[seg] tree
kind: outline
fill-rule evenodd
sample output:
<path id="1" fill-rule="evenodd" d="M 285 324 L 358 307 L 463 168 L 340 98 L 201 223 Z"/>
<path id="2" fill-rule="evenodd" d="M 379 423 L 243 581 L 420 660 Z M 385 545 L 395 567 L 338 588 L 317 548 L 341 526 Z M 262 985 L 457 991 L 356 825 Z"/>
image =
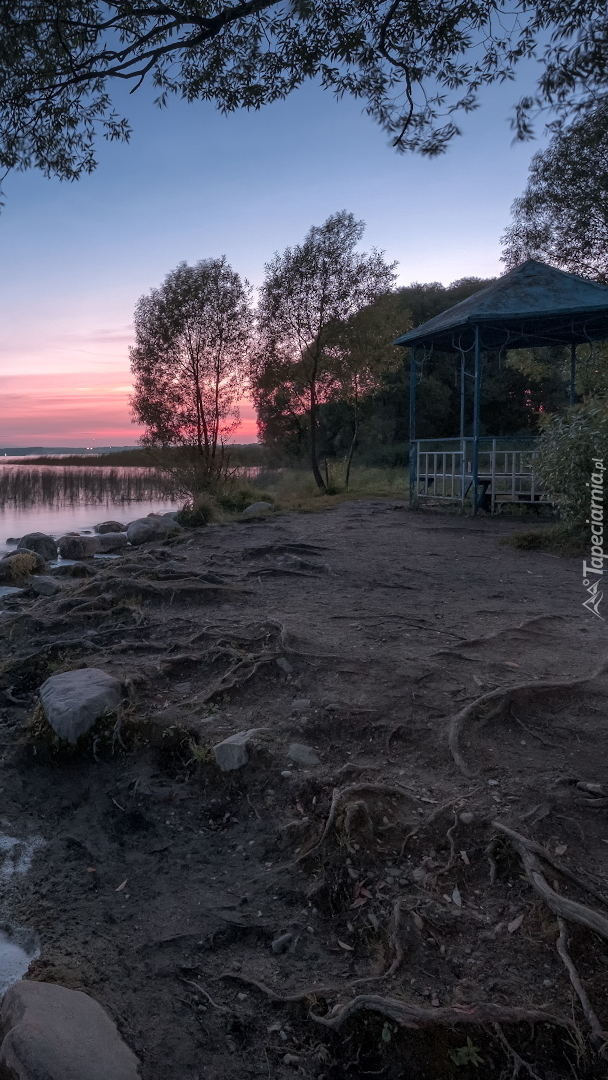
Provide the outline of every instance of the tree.
<path id="1" fill-rule="evenodd" d="M 546 107 L 565 117 L 595 101 L 606 85 L 606 21 L 604 0 L 524 0 L 514 5 L 502 0 L 312 0 L 139 0 L 3 0 L 0 4 L 0 169 L 39 167 L 46 174 L 72 180 L 95 167 L 95 143 L 100 130 L 107 138 L 129 139 L 129 124 L 114 108 L 110 92 L 116 83 L 135 90 L 147 79 L 157 90 L 161 106 L 175 93 L 189 101 L 210 100 L 222 111 L 259 107 L 284 97 L 308 79 L 316 78 L 324 88 L 356 97 L 389 134 L 397 149 L 439 154 L 459 132 L 457 116 L 475 109 L 482 87 L 513 78 L 519 61 L 532 57 L 540 61 L 541 71 L 536 93 L 519 101 L 512 120 L 520 137 L 530 137 L 533 114 Z"/>
<path id="2" fill-rule="evenodd" d="M 224 445 L 239 423 L 238 400 L 242 393 L 246 375 L 246 359 L 252 331 L 252 315 L 248 286 L 223 258 L 202 260 L 192 267 L 183 262 L 166 277 L 161 287 L 140 298 L 135 311 L 136 345 L 130 351 L 135 390 L 131 403 L 134 419 L 145 425 L 144 443 L 153 446 L 180 446 L 189 449 L 199 476 L 212 479 L 220 475 L 224 467 Z"/>
<path id="3" fill-rule="evenodd" d="M 392 345 L 393 340 L 405 330 L 409 317 L 395 301 L 395 294 L 390 293 L 378 297 L 373 303 L 357 311 L 339 328 L 337 344 L 332 348 L 332 364 L 335 382 L 331 394 L 333 398 L 347 402 L 351 408 L 353 416 L 353 432 L 346 463 L 345 486 L 349 488 L 350 472 L 354 451 L 358 441 L 361 399 L 381 388 L 381 375 L 396 370 L 403 364 L 402 350 Z"/>
<path id="4" fill-rule="evenodd" d="M 318 406 L 327 397 L 336 378 L 332 350 L 337 346 L 344 323 L 362 307 L 390 288 L 395 279 L 394 266 L 384 263 L 383 253 L 374 250 L 368 255 L 354 250 L 364 231 L 364 224 L 346 210 L 330 216 L 322 226 L 312 227 L 301 244 L 275 255 L 265 267 L 266 276 L 260 291 L 258 310 L 258 351 L 254 363 L 254 401 L 260 402 L 262 388 L 279 390 L 288 396 L 294 413 L 308 413 L 311 466 L 319 489 L 325 487 L 318 464 L 317 441 Z"/>
<path id="5" fill-rule="evenodd" d="M 603 282 L 608 282 L 608 95 L 594 110 L 563 130 L 556 133 L 546 150 L 536 154 L 532 160 L 528 183 L 523 195 L 514 202 L 512 209 L 513 220 L 504 237 L 504 260 L 510 269 L 529 258 L 537 258 L 555 264 L 568 271 Z"/>

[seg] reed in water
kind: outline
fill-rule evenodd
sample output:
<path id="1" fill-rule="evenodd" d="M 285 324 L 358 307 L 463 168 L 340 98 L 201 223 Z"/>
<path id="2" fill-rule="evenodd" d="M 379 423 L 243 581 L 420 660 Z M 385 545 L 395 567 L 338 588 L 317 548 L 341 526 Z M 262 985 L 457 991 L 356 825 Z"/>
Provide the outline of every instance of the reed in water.
<path id="1" fill-rule="evenodd" d="M 12 507 L 25 508 L 41 505 L 49 507 L 74 506 L 84 503 L 104 503 L 108 501 L 123 503 L 166 497 L 166 481 L 153 469 L 118 467 L 35 467 L 13 464 L 0 467 L 0 508 Z"/>

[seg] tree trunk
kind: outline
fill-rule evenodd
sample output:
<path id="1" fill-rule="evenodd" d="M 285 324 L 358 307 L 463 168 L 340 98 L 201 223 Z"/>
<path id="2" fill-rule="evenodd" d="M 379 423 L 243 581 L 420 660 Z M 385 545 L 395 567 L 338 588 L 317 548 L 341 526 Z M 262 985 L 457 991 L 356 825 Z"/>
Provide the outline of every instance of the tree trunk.
<path id="1" fill-rule="evenodd" d="M 358 423 L 359 423 L 357 394 L 355 392 L 354 407 L 354 430 L 348 456 L 345 480 L 345 486 L 348 491 L 349 485 L 351 465 L 354 451 L 356 446 L 358 435 Z"/>
<path id="2" fill-rule="evenodd" d="M 326 490 L 326 486 L 323 479 L 319 466 L 317 448 L 317 413 L 316 390 L 315 384 L 311 382 L 310 389 L 310 439 L 311 461 L 313 475 L 318 487 L 322 491 Z"/>

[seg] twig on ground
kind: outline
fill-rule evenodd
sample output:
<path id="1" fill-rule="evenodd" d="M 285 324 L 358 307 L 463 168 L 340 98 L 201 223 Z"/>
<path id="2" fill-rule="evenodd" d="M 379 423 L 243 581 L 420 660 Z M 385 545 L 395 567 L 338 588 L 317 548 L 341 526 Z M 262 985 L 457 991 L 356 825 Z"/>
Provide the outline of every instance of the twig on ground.
<path id="1" fill-rule="evenodd" d="M 492 717 L 504 715 L 508 707 L 519 698 L 527 695 L 576 688 L 584 685 L 599 677 L 608 670 L 608 658 L 605 658 L 599 666 L 590 674 L 569 679 L 536 681 L 515 684 L 510 687 L 500 687 L 485 693 L 470 703 L 449 719 L 448 728 L 448 739 L 449 747 L 456 765 L 465 776 L 470 776 L 471 772 L 460 750 L 459 741 L 466 722 L 478 712 L 482 707 L 495 702 L 495 709 L 491 712 Z"/>
<path id="2" fill-rule="evenodd" d="M 447 861 L 444 866 L 437 871 L 437 876 L 448 872 L 453 866 L 455 859 L 455 844 L 452 834 L 458 823 L 458 816 L 456 812 L 454 812 L 454 821 L 451 827 L 447 831 L 447 836 L 450 846 L 450 854 Z"/>
<path id="3" fill-rule="evenodd" d="M 182 978 L 180 982 L 194 989 L 198 993 L 204 996 L 215 1009 L 222 1012 L 233 1014 L 233 1010 L 226 1006 L 221 1005 L 215 1002 L 207 991 L 200 985 L 192 980 Z"/>
<path id="4" fill-rule="evenodd" d="M 331 996 L 351 989 L 362 984 L 374 981 L 379 981 L 385 978 L 388 972 L 380 975 L 363 977 L 338 986 L 327 986 L 309 987 L 291 994 L 281 994 L 265 984 L 248 976 L 235 972 L 222 972 L 217 977 L 221 979 L 233 979 L 255 987 L 272 1000 L 282 1003 L 300 1002 L 309 998 Z"/>
<path id="5" fill-rule="evenodd" d="M 556 945 L 558 953 L 568 972 L 573 988 L 579 999 L 586 1020 L 594 1037 L 600 1040 L 604 1045 L 608 1040 L 608 1033 L 603 1028 L 593 1008 L 568 951 L 568 944 L 566 924 L 562 917 L 558 915 L 558 921 L 559 934 Z"/>
<path id="6" fill-rule="evenodd" d="M 397 972 L 403 960 L 404 951 L 399 936 L 401 913 L 402 898 L 398 898 L 395 902 L 393 906 L 392 924 L 390 936 L 390 943 L 394 952 L 394 957 L 392 963 L 386 971 L 383 977 L 390 978 Z"/>

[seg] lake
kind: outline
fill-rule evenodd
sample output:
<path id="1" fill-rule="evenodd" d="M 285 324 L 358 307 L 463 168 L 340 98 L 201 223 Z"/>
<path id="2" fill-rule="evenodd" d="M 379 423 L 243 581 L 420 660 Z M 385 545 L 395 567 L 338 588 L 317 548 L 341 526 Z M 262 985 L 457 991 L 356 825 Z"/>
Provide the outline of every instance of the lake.
<path id="1" fill-rule="evenodd" d="M 0 460 L 0 551 L 13 550 L 7 541 L 35 531 L 45 532 L 57 538 L 67 532 L 91 530 L 101 520 L 112 519 L 125 523 L 151 513 L 178 509 L 184 500 L 168 498 L 158 477 L 153 470 L 122 467 L 54 466 L 30 465 L 6 458 Z"/>

